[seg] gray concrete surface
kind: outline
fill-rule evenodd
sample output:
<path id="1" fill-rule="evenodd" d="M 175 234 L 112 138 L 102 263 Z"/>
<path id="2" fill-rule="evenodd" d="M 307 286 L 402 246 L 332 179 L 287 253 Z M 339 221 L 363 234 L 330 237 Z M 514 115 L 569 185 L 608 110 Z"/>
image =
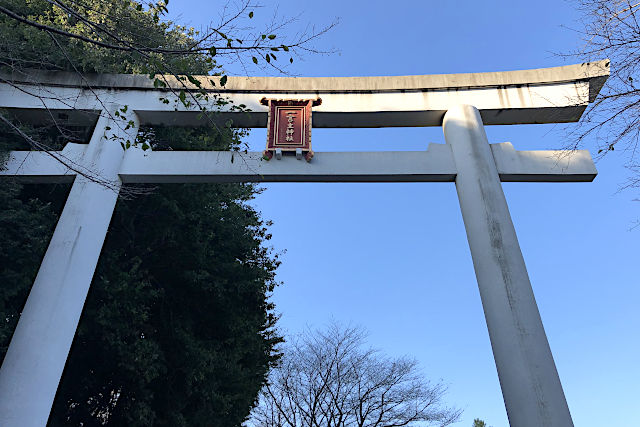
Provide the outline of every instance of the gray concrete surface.
<path id="1" fill-rule="evenodd" d="M 187 98 L 194 104 L 188 108 L 178 102 L 176 90 L 194 87 L 171 76 L 165 77 L 170 89 L 155 87 L 147 75 L 88 75 L 82 78 L 73 73 L 28 71 L 0 77 L 12 83 L 0 83 L 0 106 L 19 110 L 23 120 L 41 120 L 46 118 L 45 104 L 55 114 L 75 109 L 98 111 L 102 109 L 102 102 L 121 103 L 136 111 L 142 124 L 188 125 L 193 126 L 232 120 L 236 127 L 266 127 L 268 109 L 259 102 L 263 97 L 281 99 L 322 98 L 323 104 L 314 108 L 314 127 L 337 127 L 440 126 L 445 112 L 451 107 L 464 103 L 477 106 L 485 124 L 555 123 L 577 121 L 589 102 L 593 100 L 609 74 L 608 60 L 597 62 L 542 69 L 484 73 L 408 76 L 357 77 L 230 77 L 224 89 L 211 84 L 212 77 L 198 77 L 207 91 L 217 93 L 233 101 L 233 105 L 244 105 L 252 111 L 248 114 L 235 112 L 229 106 L 205 119 L 200 118 L 200 106 L 217 111 L 214 103 Z M 96 120 L 95 114 L 83 117 L 76 114 L 72 120 Z M 171 100 L 167 105 L 160 98 Z"/>
<path id="2" fill-rule="evenodd" d="M 444 119 L 443 128 L 446 141 L 450 144 L 458 172 L 455 183 L 475 271 L 504 401 L 511 427 L 571 427 L 573 424 L 538 310 L 526 267 L 507 205 L 492 152 L 483 127 L 479 112 L 473 106 L 463 105 L 448 111 Z"/>

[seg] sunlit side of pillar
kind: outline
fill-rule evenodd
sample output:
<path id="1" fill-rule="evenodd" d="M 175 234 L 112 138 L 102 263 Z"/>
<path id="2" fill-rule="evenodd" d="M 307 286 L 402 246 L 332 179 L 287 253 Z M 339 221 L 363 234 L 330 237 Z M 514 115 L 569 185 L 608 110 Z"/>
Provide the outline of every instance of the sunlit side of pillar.
<path id="1" fill-rule="evenodd" d="M 525 264 L 508 208 L 500 180 L 479 112 L 474 106 L 462 105 L 449 110 L 444 117 L 443 128 L 446 141 L 451 146 L 457 169 L 456 187 L 479 288 L 489 334 L 509 421 L 512 427 L 571 427 L 573 424 L 536 303 Z"/>

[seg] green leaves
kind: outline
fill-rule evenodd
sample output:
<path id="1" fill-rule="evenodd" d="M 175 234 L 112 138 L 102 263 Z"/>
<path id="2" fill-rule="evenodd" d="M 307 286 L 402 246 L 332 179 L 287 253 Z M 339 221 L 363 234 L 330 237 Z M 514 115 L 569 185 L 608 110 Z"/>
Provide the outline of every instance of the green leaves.
<path id="1" fill-rule="evenodd" d="M 275 362 L 274 347 L 280 339 L 272 328 L 275 320 L 266 295 L 276 284 L 274 277 L 278 261 L 265 246 L 269 234 L 257 213 L 248 203 L 255 191 L 252 185 L 227 184 L 221 185 L 199 184 L 195 185 L 159 185 L 150 194 L 118 202 L 58 393 L 49 422 L 49 426 L 93 425 L 145 427 L 153 420 L 154 426 L 209 425 L 212 419 L 219 425 L 240 425 L 251 407 L 271 365 Z M 0 337 L 5 350 L 43 254 L 68 188 L 31 186 L 22 193 L 9 194 L 0 185 L 0 277 L 4 284 L 0 296 L 5 321 L 0 326 Z M 228 150 L 239 143 L 233 130 L 158 127 L 141 131 L 144 136 L 138 143 L 143 151 L 150 151 L 152 142 L 160 144 L 167 140 L 175 150 Z M 120 394 L 116 405 L 101 397 L 113 391 Z M 134 144 L 131 140 L 121 140 L 124 149 Z M 108 423 L 94 415 L 108 413 Z M 241 152 L 234 154 L 234 162 L 241 163 Z"/>
<path id="2" fill-rule="evenodd" d="M 272 328 L 275 317 L 266 295 L 276 284 L 274 277 L 278 261 L 264 245 L 269 236 L 260 217 L 247 203 L 256 192 L 251 184 L 200 185 L 159 185 L 144 196 L 118 203 L 100 260 L 49 423 L 53 427 L 68 425 L 109 425 L 146 426 L 211 425 L 240 425 L 249 411 L 266 376 L 278 338 Z M 228 29 L 217 35 L 217 45 L 183 55 L 179 50 L 192 45 L 191 32 L 161 21 L 169 1 L 87 0 L 68 3 L 113 31 L 134 46 L 158 50 L 148 54 L 112 51 L 57 36 L 63 48 L 57 49 L 45 32 L 14 31 L 0 25 L 0 36 L 11 57 L 57 69 L 68 69 L 73 61 L 85 72 L 138 73 L 150 79 L 147 85 L 156 89 L 156 102 L 168 111 L 199 102 L 213 109 L 229 102 L 223 97 L 214 98 L 212 89 L 229 83 L 217 60 L 227 48 L 246 44 L 244 52 L 251 52 L 249 38 Z M 3 321 L 0 330 L 5 349 L 40 261 L 68 188 L 30 187 L 8 195 L 0 186 L 0 277 L 4 286 L 0 293 Z M 171 148 L 178 150 L 228 150 L 239 145 L 239 131 L 222 128 L 218 130 L 157 127 L 138 130 L 145 138 L 116 138 L 109 141 L 126 149 L 136 145 L 144 151 Z M 75 32 L 81 27 L 72 27 L 67 13 L 46 1 L 30 1 L 20 5 L 26 16 L 37 16 L 40 23 Z M 255 64 L 268 52 L 279 52 L 274 34 L 264 34 L 266 48 L 247 54 Z M 136 125 L 126 105 L 113 114 L 119 119 L 110 127 L 129 130 Z M 196 75 L 208 75 L 212 85 L 198 79 Z M 240 163 L 244 156 L 238 151 L 233 160 Z M 15 230 L 17 238 L 2 240 Z M 265 61 L 276 60 L 275 54 L 267 54 Z M 56 143 L 56 135 L 42 141 Z M 68 50 L 71 62 L 60 53 Z M 167 78 L 173 72 L 184 77 Z M 113 396 L 119 396 L 114 410 Z"/>
<path id="3" fill-rule="evenodd" d="M 155 77 L 153 82 L 154 88 L 160 88 L 160 87 L 164 88 L 167 86 L 165 82 L 156 77 Z"/>
<path id="4" fill-rule="evenodd" d="M 187 79 L 188 79 L 190 83 L 194 84 L 196 87 L 200 88 L 201 86 L 201 82 L 197 79 L 194 77 L 190 75 L 187 75 Z"/>

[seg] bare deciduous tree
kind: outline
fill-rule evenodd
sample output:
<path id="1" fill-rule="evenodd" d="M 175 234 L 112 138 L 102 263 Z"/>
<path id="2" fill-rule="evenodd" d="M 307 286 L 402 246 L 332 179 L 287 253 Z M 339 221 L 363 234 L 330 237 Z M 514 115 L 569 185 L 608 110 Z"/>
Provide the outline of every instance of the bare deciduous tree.
<path id="1" fill-rule="evenodd" d="M 407 358 L 394 359 L 383 356 L 376 350 L 363 348 L 365 335 L 359 328 L 345 328 L 332 324 L 326 332 L 311 331 L 292 341 L 283 349 L 284 354 L 277 368 L 272 370 L 268 383 L 262 391 L 259 404 L 254 410 L 249 425 L 256 427 L 348 427 L 439 426 L 447 426 L 459 418 L 461 411 L 442 406 L 442 397 L 447 389 L 441 384 L 431 384 L 421 373 L 415 360 Z"/>
<path id="2" fill-rule="evenodd" d="M 582 28 L 577 31 L 582 35 L 584 44 L 580 50 L 566 56 L 579 58 L 585 61 L 592 61 L 596 59 L 609 58 L 611 64 L 610 77 L 595 101 L 582 117 L 580 124 L 572 133 L 574 147 L 579 147 L 588 137 L 596 139 L 598 158 L 613 151 L 623 152 L 627 157 L 627 166 L 632 173 L 625 187 L 640 188 L 640 170 L 637 155 L 640 129 L 640 2 L 625 0 L 575 0 L 583 14 Z"/>

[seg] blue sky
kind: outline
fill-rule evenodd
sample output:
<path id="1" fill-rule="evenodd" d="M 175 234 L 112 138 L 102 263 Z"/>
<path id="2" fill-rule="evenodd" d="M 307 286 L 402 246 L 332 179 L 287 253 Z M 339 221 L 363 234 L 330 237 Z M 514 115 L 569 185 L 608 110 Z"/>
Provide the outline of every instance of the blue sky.
<path id="1" fill-rule="evenodd" d="M 274 220 L 272 245 L 279 251 L 286 250 L 278 277 L 284 283 L 272 296 L 281 315 L 280 328 L 291 333 L 327 324 L 331 319 L 362 326 L 370 332 L 369 343 L 391 355 L 409 355 L 418 359 L 427 377 L 448 384 L 447 403 L 465 410 L 459 426 L 470 426 L 476 416 L 495 427 L 508 425 L 454 185 L 449 183 L 413 183 L 409 184 L 270 184 L 254 203 L 265 219 Z M 576 427 L 640 425 L 640 415 L 636 409 L 640 385 L 638 365 L 640 317 L 639 264 L 640 228 L 629 230 L 640 216 L 640 202 L 631 201 L 637 194 L 617 191 L 626 178 L 625 157 L 617 153 L 597 163 L 599 175 L 593 183 L 506 183 L 504 188 L 543 320 Z M 557 66 L 574 62 L 555 55 L 579 48 L 579 34 L 563 26 L 579 28 L 579 14 L 570 2 L 545 0 L 534 2 L 500 1 L 283 1 L 265 3 L 255 16 L 270 15 L 277 4 L 281 14 L 292 16 L 302 13 L 301 21 L 323 25 L 339 17 L 340 25 L 320 40 L 318 46 L 340 52 L 329 56 L 309 56 L 293 65 L 293 73 L 309 76 L 399 75 L 496 71 Z M 314 151 L 423 150 L 429 142 L 444 143 L 441 128 L 313 130 Z M 565 142 L 564 125 L 487 126 L 490 142 L 512 141 L 518 150 L 560 148 Z M 216 2 L 175 0 L 170 3 L 171 16 L 196 27 L 217 18 Z M 265 129 L 254 129 L 247 141 L 254 150 L 262 150 L 266 137 Z"/>

